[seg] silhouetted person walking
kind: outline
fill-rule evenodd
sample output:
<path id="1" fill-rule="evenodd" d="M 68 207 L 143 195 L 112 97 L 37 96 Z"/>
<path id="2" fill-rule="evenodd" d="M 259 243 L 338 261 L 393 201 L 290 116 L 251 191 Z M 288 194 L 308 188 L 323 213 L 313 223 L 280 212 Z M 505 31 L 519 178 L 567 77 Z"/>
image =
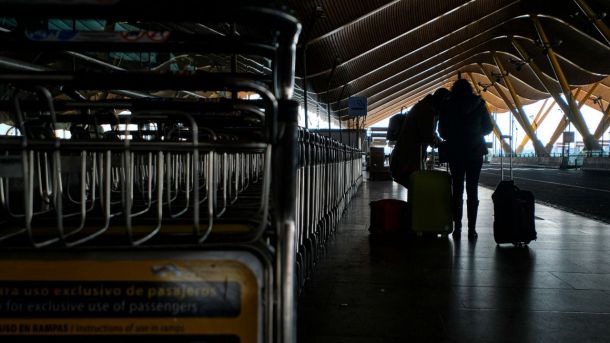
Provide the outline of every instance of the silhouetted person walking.
<path id="1" fill-rule="evenodd" d="M 447 153 L 452 179 L 455 229 L 454 235 L 460 235 L 463 205 L 464 180 L 466 180 L 468 228 L 468 239 L 476 239 L 478 235 L 475 229 L 479 202 L 478 197 L 478 182 L 482 166 L 483 156 L 488 153 L 484 137 L 492 131 L 493 127 L 485 102 L 481 97 L 474 94 L 471 86 L 467 80 L 459 79 L 453 84 L 450 96 L 446 100 L 441 107 L 439 122 L 439 135 L 447 141 Z"/>

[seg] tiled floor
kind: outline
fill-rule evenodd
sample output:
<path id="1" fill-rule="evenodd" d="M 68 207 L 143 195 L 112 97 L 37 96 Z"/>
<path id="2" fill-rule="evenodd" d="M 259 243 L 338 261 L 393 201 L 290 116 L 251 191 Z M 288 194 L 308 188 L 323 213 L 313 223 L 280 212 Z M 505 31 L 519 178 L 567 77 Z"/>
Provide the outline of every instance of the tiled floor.
<path id="1" fill-rule="evenodd" d="M 477 242 L 469 242 L 464 231 L 461 239 L 419 239 L 408 241 L 370 241 L 368 233 L 369 201 L 385 198 L 406 199 L 406 190 L 392 182 L 366 182 L 353 200 L 299 302 L 299 343 L 318 342 L 559 342 L 610 342 L 610 225 L 605 224 L 541 205 L 536 205 L 538 240 L 531 243 L 529 248 L 497 247 L 492 236 L 493 211 L 490 190 L 481 187 Z"/>

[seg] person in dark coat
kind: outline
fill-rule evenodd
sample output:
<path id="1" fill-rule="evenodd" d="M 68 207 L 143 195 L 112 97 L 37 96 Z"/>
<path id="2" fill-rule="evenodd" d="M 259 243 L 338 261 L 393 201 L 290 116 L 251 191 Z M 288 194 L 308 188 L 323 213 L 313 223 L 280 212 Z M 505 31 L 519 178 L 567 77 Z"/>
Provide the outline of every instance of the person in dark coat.
<path id="1" fill-rule="evenodd" d="M 464 79 L 459 79 L 453 84 L 451 92 L 441 106 L 439 121 L 439 134 L 446 141 L 447 153 L 447 158 L 450 168 L 452 180 L 455 230 L 453 234 L 457 235 L 461 234 L 463 205 L 464 180 L 466 180 L 468 228 L 468 239 L 476 239 L 478 235 L 475 229 L 479 202 L 478 197 L 478 183 L 483 161 L 483 156 L 488 153 L 484 136 L 492 132 L 493 126 L 484 100 L 479 96 L 475 95 L 469 82 Z"/>
<path id="2" fill-rule="evenodd" d="M 403 122 L 398 139 L 391 156 L 390 170 L 395 181 L 405 187 L 408 187 L 408 179 L 410 174 L 415 171 L 420 171 L 422 163 L 425 159 L 428 146 L 436 146 L 439 140 L 435 132 L 437 120 L 438 109 L 442 99 L 450 92 L 446 89 L 442 88 L 443 91 L 438 91 L 433 95 L 428 95 L 418 102 L 407 114 Z"/>

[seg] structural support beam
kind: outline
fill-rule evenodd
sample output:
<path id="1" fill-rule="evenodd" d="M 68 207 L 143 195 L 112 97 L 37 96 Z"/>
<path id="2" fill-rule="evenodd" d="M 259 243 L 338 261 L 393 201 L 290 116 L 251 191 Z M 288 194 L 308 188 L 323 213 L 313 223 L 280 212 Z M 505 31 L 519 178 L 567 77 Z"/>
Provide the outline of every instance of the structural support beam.
<path id="1" fill-rule="evenodd" d="M 550 151 L 552 150 L 553 146 L 568 126 L 569 122 L 568 118 L 565 115 L 560 121 L 556 129 L 546 146 L 547 150 Z M 578 108 L 581 109 L 589 98 L 595 89 L 596 89 L 599 82 L 594 85 L 580 101 L 578 104 Z M 581 88 L 578 88 L 576 92 L 573 96 L 577 98 L 582 90 Z"/>
<path id="2" fill-rule="evenodd" d="M 560 94 L 554 91 L 556 89 L 555 85 L 550 82 L 545 75 L 534 59 L 529 56 L 529 54 L 523 47 L 514 37 L 509 37 L 510 41 L 517 51 L 523 60 L 528 63 L 528 64 L 534 73 L 536 77 L 540 82 L 548 93 L 552 96 L 557 104 L 561 107 L 564 112 L 569 112 L 569 107 L 565 101 Z"/>
<path id="3" fill-rule="evenodd" d="M 490 115 L 490 119 L 492 123 L 493 127 L 493 131 L 499 141 L 500 141 L 502 148 L 506 154 L 512 154 L 511 146 L 502 138 L 502 133 L 491 113 L 489 113 Z M 478 95 L 481 95 L 481 90 L 479 86 L 475 80 L 472 74 L 469 71 L 468 75 Z M 488 105 L 487 103 L 486 101 L 486 105 Z"/>
<path id="4" fill-rule="evenodd" d="M 537 129 L 547 117 L 551 110 L 555 106 L 555 101 L 553 100 L 548 108 L 545 109 L 546 103 L 547 105 L 549 99 L 546 99 L 541 107 L 532 124 L 532 129 L 536 132 Z M 526 145 L 529 141 L 529 136 L 525 135 L 523 139 L 519 145 L 516 150 L 517 153 L 521 153 Z"/>
<path id="5" fill-rule="evenodd" d="M 568 121 L 567 117 L 563 116 L 558 124 L 558 125 L 545 147 L 547 151 L 551 152 L 555 143 L 559 138 L 565 130 L 565 129 L 568 125 L 569 121 Z"/>
<path id="6" fill-rule="evenodd" d="M 600 130 L 600 133 L 599 138 L 602 138 L 603 134 L 610 128 L 610 116 L 607 116 L 605 120 L 605 122 L 602 126 L 602 130 Z"/>
<path id="7" fill-rule="evenodd" d="M 518 116 L 517 111 L 514 104 L 510 101 L 508 97 L 501 88 L 499 88 L 496 82 L 494 77 L 485 69 L 481 63 L 477 63 L 484 74 L 489 80 L 491 84 L 496 90 L 501 99 L 503 100 L 509 110 L 515 117 L 516 119 Z"/>
<path id="8" fill-rule="evenodd" d="M 563 112 L 564 110 L 564 115 L 558 124 L 558 125 L 545 147 L 550 152 L 553 148 L 553 146 L 568 126 L 570 122 L 567 116 L 569 109 L 570 108 L 566 109 L 562 108 Z M 581 88 L 578 88 L 575 94 L 574 93 L 574 98 L 578 97 L 581 91 Z"/>
<path id="9" fill-rule="evenodd" d="M 587 126 L 574 98 L 571 93 L 569 84 L 550 43 L 549 39 L 545 32 L 539 19 L 536 15 L 530 15 L 542 43 L 544 47 L 549 61 L 560 84 L 569 106 L 569 110 L 566 114 L 571 123 L 572 122 L 583 138 L 586 149 L 591 150 L 600 150 L 601 148 L 598 142 L 589 131 Z"/>
<path id="10" fill-rule="evenodd" d="M 490 119 L 492 123 L 494 133 L 500 142 L 503 150 L 506 154 L 512 154 L 513 152 L 510 145 L 502 138 L 503 136 L 501 131 L 492 115 L 490 113 Z"/>
<path id="11" fill-rule="evenodd" d="M 548 151 L 550 151 L 555 143 L 569 124 L 569 120 L 565 117 L 560 121 L 556 130 L 550 139 L 546 146 Z M 592 86 L 585 96 L 580 101 L 578 104 L 579 111 L 586 103 L 586 102 L 590 97 L 599 84 L 598 82 Z M 581 88 L 578 88 L 577 92 L 574 94 L 574 98 L 577 99 L 581 91 Z"/>
<path id="12" fill-rule="evenodd" d="M 594 134 L 594 136 L 598 141 L 609 127 L 610 129 L 610 102 L 609 104 L 604 112 L 602 112 L 602 118 Z"/>
<path id="13" fill-rule="evenodd" d="M 536 128 L 536 124 L 539 120 L 543 113 L 545 107 L 548 102 L 549 98 L 545 99 L 541 107 L 536 115 L 533 120 L 532 124 L 532 128 L 534 129 Z"/>
<path id="14" fill-rule="evenodd" d="M 523 60 L 527 62 L 537 78 L 552 97 L 565 114 L 551 138 L 545 147 L 548 153 L 551 151 L 555 142 L 567 126 L 568 122 L 567 114 L 570 113 L 570 108 L 561 95 L 555 91 L 555 87 L 549 81 L 545 76 L 540 68 L 534 60 L 514 37 L 510 37 L 511 43 L 519 53 Z"/>
<path id="15" fill-rule="evenodd" d="M 537 137 L 527 116 L 524 110 L 520 100 L 505 68 L 495 52 L 493 52 L 493 58 L 500 71 L 500 72 L 505 83 L 514 102 L 513 113 L 525 132 L 533 142 L 536 155 L 541 156 L 547 155 L 547 153 L 544 146 Z"/>
<path id="16" fill-rule="evenodd" d="M 585 0 L 574 0 L 577 5 L 594 25 L 600 33 L 605 40 L 607 44 L 610 44 L 610 30 L 606 24 L 602 20 L 602 16 L 595 13 L 593 9 L 589 6 Z"/>

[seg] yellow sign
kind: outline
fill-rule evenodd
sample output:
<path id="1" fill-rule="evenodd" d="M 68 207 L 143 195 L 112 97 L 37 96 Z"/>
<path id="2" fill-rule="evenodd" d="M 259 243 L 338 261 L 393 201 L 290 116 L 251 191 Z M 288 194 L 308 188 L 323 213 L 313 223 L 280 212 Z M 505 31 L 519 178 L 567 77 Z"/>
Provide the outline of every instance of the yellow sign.
<path id="1" fill-rule="evenodd" d="M 178 338 L 172 342 L 181 342 L 180 338 L 204 338 L 208 341 L 239 342 L 256 342 L 258 336 L 260 287 L 254 274 L 247 266 L 237 261 L 227 260 L 139 260 L 75 261 L 66 260 L 44 261 L 20 260 L 0 261 L 0 335 L 22 336 L 27 335 L 51 336 L 62 335 L 97 335 L 128 336 L 164 335 Z"/>

